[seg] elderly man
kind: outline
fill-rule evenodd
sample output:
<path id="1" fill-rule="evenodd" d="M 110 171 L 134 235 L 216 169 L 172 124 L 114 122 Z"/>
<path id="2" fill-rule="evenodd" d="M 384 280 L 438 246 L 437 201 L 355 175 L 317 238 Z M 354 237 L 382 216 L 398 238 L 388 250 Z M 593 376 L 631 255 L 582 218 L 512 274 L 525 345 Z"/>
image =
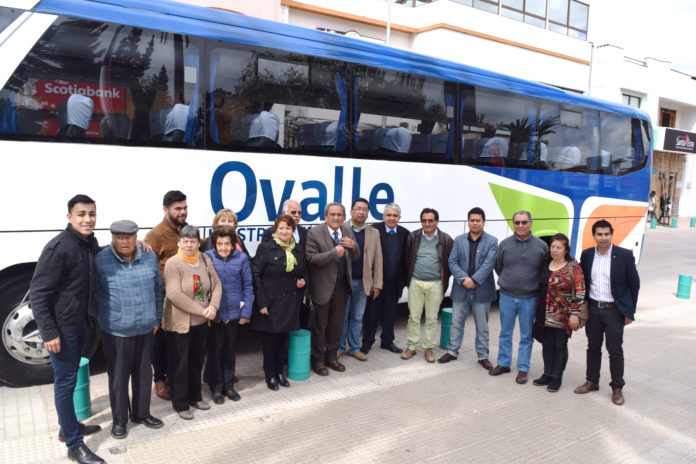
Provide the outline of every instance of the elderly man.
<path id="1" fill-rule="evenodd" d="M 450 273 L 448 265 L 448 260 L 453 244 L 453 239 L 438 228 L 439 218 L 439 213 L 431 208 L 424 208 L 420 214 L 422 228 L 415 231 L 410 234 L 407 241 L 406 252 L 409 318 L 407 325 L 407 349 L 402 353 L 401 358 L 407 360 L 416 355 L 416 348 L 420 338 L 420 321 L 425 308 L 425 335 L 422 344 L 426 361 L 430 363 L 435 362 L 435 356 L 433 350 L 435 343 L 434 339 L 440 305 L 449 284 Z"/>
<path id="2" fill-rule="evenodd" d="M 379 232 L 365 223 L 369 214 L 369 202 L 363 198 L 354 199 L 351 209 L 351 219 L 345 222 L 353 231 L 360 253 L 360 258 L 352 263 L 352 293 L 348 298 L 344 324 L 339 347 L 339 357 L 342 351 L 361 361 L 367 361 L 367 356 L 359 350 L 360 346 L 360 339 L 366 302 L 368 298 L 376 299 L 380 293 L 383 284 L 382 253 Z"/>
<path id="3" fill-rule="evenodd" d="M 520 337 L 517 362 L 518 374 L 515 381 L 519 384 L 527 383 L 533 342 L 532 333 L 538 293 L 540 267 L 548 252 L 547 244 L 531 233 L 532 223 L 531 212 L 519 211 L 513 215 L 514 234 L 500 242 L 495 269 L 498 276 L 498 284 L 500 288 L 499 307 L 501 326 L 499 338 L 499 349 L 496 367 L 489 371 L 490 375 L 496 376 L 510 372 L 512 349 L 512 337 L 516 322 L 519 317 Z"/>
<path id="4" fill-rule="evenodd" d="M 352 292 L 352 263 L 360 257 L 360 250 L 355 244 L 355 237 L 351 227 L 343 223 L 345 218 L 345 207 L 338 203 L 329 203 L 325 208 L 325 222 L 308 230 L 305 251 L 310 270 L 310 296 L 316 307 L 315 319 L 312 328 L 312 339 L 311 360 L 314 371 L 321 376 L 329 375 L 328 367 L 339 372 L 345 371 L 345 366 L 337 361 L 337 352 L 343 327 L 347 298 Z"/>
<path id="5" fill-rule="evenodd" d="M 449 257 L 449 267 L 454 279 L 451 295 L 453 315 L 449 342 L 446 353 L 438 359 L 438 363 L 444 363 L 457 359 L 462 342 L 465 324 L 469 311 L 473 313 L 476 329 L 475 346 L 479 363 L 484 369 L 491 370 L 493 367 L 489 360 L 489 336 L 488 321 L 491 302 L 497 298 L 493 272 L 496 261 L 498 245 L 497 239 L 484 231 L 485 221 L 485 211 L 479 207 L 474 207 L 468 213 L 469 232 L 457 237 Z"/>
<path id="6" fill-rule="evenodd" d="M 162 317 L 163 285 L 156 256 L 153 252 L 146 253 L 136 246 L 138 227 L 133 221 L 123 220 L 111 224 L 112 242 L 95 257 L 94 299 L 91 313 L 99 320 L 102 333 L 102 345 L 107 364 L 109 395 L 113 421 L 111 434 L 114 438 L 121 439 L 127 437 L 127 428 L 129 404 L 133 404 L 131 422 L 141 423 L 150 428 L 158 428 L 163 425 L 162 421 L 150 415 L 150 369 L 153 338 Z M 132 385 L 133 401 L 129 403 L 128 386 L 130 380 Z"/>
<path id="7" fill-rule="evenodd" d="M 162 221 L 146 235 L 145 240 L 152 248 L 155 253 L 159 263 L 160 273 L 163 274 L 166 261 L 178 253 L 178 234 L 180 229 L 187 224 L 186 220 L 188 212 L 187 197 L 182 191 L 172 190 L 166 193 L 163 198 L 163 210 L 165 215 Z M 167 354 L 166 339 L 163 331 L 158 331 L 155 335 L 152 358 L 153 372 L 153 380 L 155 384 L 155 392 L 158 397 L 164 399 L 170 399 L 171 395 L 167 382 Z"/>
<path id="8" fill-rule="evenodd" d="M 300 203 L 292 199 L 288 199 L 283 203 L 282 214 L 290 215 L 295 222 L 296 226 L 293 236 L 295 243 L 304 246 L 306 242 L 306 238 L 308 230 L 299 224 L 302 218 L 303 212 Z M 265 229 L 262 238 L 262 242 L 268 241 L 272 241 L 272 235 L 275 231 L 275 226 L 273 225 Z"/>
<path id="9" fill-rule="evenodd" d="M 402 349 L 394 345 L 394 325 L 398 301 L 405 287 L 406 275 L 405 257 L 406 247 L 409 231 L 398 224 L 401 217 L 401 209 L 397 203 L 391 203 L 386 205 L 383 213 L 384 221 L 372 226 L 379 231 L 381 243 L 383 270 L 383 285 L 382 290 L 376 298 L 367 300 L 364 317 L 364 323 L 362 344 L 360 351 L 365 354 L 369 353 L 376 336 L 377 324 L 381 321 L 380 347 L 397 354 L 402 353 Z"/>
<path id="10" fill-rule="evenodd" d="M 612 402 L 617 405 L 625 404 L 622 390 L 625 384 L 623 376 L 624 371 L 623 340 L 624 326 L 630 324 L 634 319 L 640 285 L 640 280 L 635 264 L 635 260 L 631 250 L 612 245 L 613 227 L 607 220 L 599 220 L 593 224 L 592 229 L 596 247 L 585 249 L 581 255 L 581 264 L 586 282 L 588 306 L 588 320 L 585 328 L 588 341 L 587 353 L 586 382 L 575 389 L 575 393 L 582 394 L 598 390 L 602 355 L 602 341 L 606 338 L 606 347 L 609 355 L 612 395 Z"/>
<path id="11" fill-rule="evenodd" d="M 105 462 L 85 445 L 83 436 L 100 431 L 100 426 L 79 424 L 75 412 L 73 398 L 81 354 L 87 334 L 89 299 L 91 292 L 92 261 L 100 248 L 93 232 L 96 224 L 96 204 L 89 196 L 80 194 L 75 196 L 68 201 L 67 227 L 44 247 L 36 266 L 30 288 L 30 296 L 33 315 L 45 347 L 49 353 L 54 374 L 54 400 L 60 428 L 59 439 L 66 442 L 68 458 L 81 463 L 102 463 Z"/>

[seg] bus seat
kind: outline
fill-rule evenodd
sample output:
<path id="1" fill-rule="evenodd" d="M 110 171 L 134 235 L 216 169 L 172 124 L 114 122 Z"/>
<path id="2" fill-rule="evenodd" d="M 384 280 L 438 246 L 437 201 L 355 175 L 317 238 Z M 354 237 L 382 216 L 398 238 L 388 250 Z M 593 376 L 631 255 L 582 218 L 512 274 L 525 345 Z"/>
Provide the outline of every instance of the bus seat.
<path id="1" fill-rule="evenodd" d="M 149 116 L 149 129 L 150 139 L 154 141 L 160 141 L 164 133 L 165 120 L 170 109 L 168 108 L 166 109 L 156 110 L 151 112 Z"/>
<path id="2" fill-rule="evenodd" d="M 168 113 L 165 120 L 164 129 L 164 135 L 161 140 L 164 142 L 171 142 L 178 143 L 182 142 L 186 131 L 186 126 L 188 117 L 189 107 L 188 105 L 180 104 L 176 104 Z"/>
<path id="3" fill-rule="evenodd" d="M 115 138 L 124 140 L 128 139 L 130 128 L 130 117 L 125 114 L 110 114 L 103 117 L 100 123 L 100 131 L 103 138 Z"/>
<path id="4" fill-rule="evenodd" d="M 412 139 L 409 150 L 410 153 L 429 153 L 431 150 L 431 134 L 412 134 Z"/>
<path id="5" fill-rule="evenodd" d="M 58 116 L 59 128 L 58 135 L 62 137 L 83 137 L 89 125 L 92 117 L 94 106 L 93 100 L 89 97 L 77 94 L 73 94 L 58 107 Z"/>
<path id="6" fill-rule="evenodd" d="M 320 149 L 327 151 L 334 151 L 338 137 L 338 121 L 326 121 L 315 125 L 315 132 Z"/>
<path id="7" fill-rule="evenodd" d="M 480 158 L 482 162 L 491 166 L 503 167 L 505 164 L 505 160 L 508 155 L 509 144 L 507 140 L 499 137 L 495 137 L 487 140 L 482 148 Z"/>
<path id="8" fill-rule="evenodd" d="M 249 133 L 247 140 L 247 146 L 254 147 L 259 147 L 270 148 L 277 147 L 277 142 L 279 131 L 279 126 L 280 122 L 278 116 L 268 111 L 263 111 L 250 120 Z"/>
<path id="9" fill-rule="evenodd" d="M 409 130 L 404 127 L 392 127 L 394 128 L 389 128 L 384 132 L 384 136 L 380 142 L 380 147 L 397 153 L 409 153 L 410 145 L 411 147 L 412 136 Z"/>

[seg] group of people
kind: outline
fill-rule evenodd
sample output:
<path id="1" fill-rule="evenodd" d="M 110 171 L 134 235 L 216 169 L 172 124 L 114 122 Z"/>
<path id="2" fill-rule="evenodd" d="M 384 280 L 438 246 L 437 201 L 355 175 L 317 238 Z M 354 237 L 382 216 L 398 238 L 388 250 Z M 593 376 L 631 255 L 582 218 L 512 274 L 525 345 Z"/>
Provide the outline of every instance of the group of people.
<path id="1" fill-rule="evenodd" d="M 81 353 L 92 314 L 99 322 L 102 333 L 113 421 L 111 435 L 115 438 L 126 438 L 128 421 L 159 429 L 164 423 L 150 414 L 151 378 L 158 398 L 171 399 L 173 408 L 182 419 L 193 419 L 192 407 L 203 411 L 211 406 L 202 398 L 201 376 L 209 386 L 214 404 L 241 399 L 234 387 L 236 342 L 239 326 L 248 323 L 262 334 L 264 379 L 269 390 L 291 387 L 284 373 L 289 332 L 308 324 L 311 331 L 311 368 L 320 377 L 347 369 L 339 360 L 344 355 L 365 362 L 381 327 L 380 347 L 407 360 L 415 357 L 421 336 L 421 318 L 425 311 L 425 332 L 422 345 L 426 362 L 435 362 L 434 347 L 438 313 L 452 276 L 453 321 L 447 351 L 437 362 L 446 363 L 457 359 L 469 311 L 475 317 L 477 362 L 493 376 L 510 372 L 513 329 L 519 320 L 520 334 L 516 383 L 526 384 L 532 348 L 532 330 L 536 313 L 542 312 L 544 374 L 533 383 L 558 391 L 568 355 L 567 340 L 578 327 L 583 300 L 589 303 L 586 383 L 574 390 L 577 394 L 597 390 L 604 337 L 609 351 L 614 404 L 623 404 L 623 326 L 632 322 L 640 283 L 631 251 L 611 245 L 613 228 L 605 219 L 592 226 L 597 246 L 584 251 L 579 265 L 570 255 L 569 239 L 563 234 L 554 235 L 549 246 L 531 233 L 532 214 L 522 210 L 513 216 L 514 234 L 500 242 L 485 231 L 485 212 L 477 207 L 468 211 L 468 232 L 453 239 L 438 228 L 439 213 L 430 207 L 421 210 L 421 228 L 411 232 L 399 224 L 402 209 L 395 202 L 385 205 L 382 222 L 369 226 L 370 203 L 362 197 L 353 201 L 348 215 L 340 202 L 325 205 L 325 222 L 307 229 L 299 224 L 303 213 L 299 202 L 287 199 L 273 225 L 265 230 L 253 260 L 236 232 L 237 216 L 227 208 L 216 213 L 210 237 L 202 242 L 199 228 L 186 223 L 188 209 L 184 193 L 174 190 L 163 196 L 164 219 L 138 242 L 138 224 L 126 219 L 110 225 L 112 242 L 101 249 L 93 233 L 96 222 L 96 202 L 84 194 L 68 201 L 68 227 L 44 247 L 31 284 L 32 309 L 53 366 L 56 409 L 61 429 L 59 438 L 67 443 L 69 458 L 82 463 L 105 462 L 85 446 L 83 437 L 101 429 L 77 422 L 72 399 Z M 496 367 L 489 360 L 488 320 L 491 303 L 496 299 L 495 272 L 498 276 L 501 329 Z M 405 286 L 408 290 L 407 344 L 404 351 L 395 344 L 394 323 L 398 302 Z M 300 323 L 303 308 L 312 316 L 309 324 Z"/>

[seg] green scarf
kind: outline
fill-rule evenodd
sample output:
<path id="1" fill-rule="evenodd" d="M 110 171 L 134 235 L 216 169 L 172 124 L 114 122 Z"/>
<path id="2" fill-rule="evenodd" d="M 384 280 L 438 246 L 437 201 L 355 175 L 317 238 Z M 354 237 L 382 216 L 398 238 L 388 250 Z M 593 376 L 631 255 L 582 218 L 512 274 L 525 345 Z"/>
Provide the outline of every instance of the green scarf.
<path id="1" fill-rule="evenodd" d="M 294 237 L 290 237 L 290 242 L 288 245 L 277 237 L 276 233 L 272 233 L 272 237 L 275 243 L 285 251 L 286 255 L 286 272 L 291 272 L 294 268 L 297 263 L 296 259 L 292 253 L 292 251 L 295 247 Z"/>

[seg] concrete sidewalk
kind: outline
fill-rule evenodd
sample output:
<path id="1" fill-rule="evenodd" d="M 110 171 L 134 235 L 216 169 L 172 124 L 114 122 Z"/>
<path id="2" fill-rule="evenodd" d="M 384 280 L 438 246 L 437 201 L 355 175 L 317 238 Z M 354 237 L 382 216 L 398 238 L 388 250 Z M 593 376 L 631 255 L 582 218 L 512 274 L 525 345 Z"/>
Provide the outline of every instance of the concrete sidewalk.
<path id="1" fill-rule="evenodd" d="M 194 410 L 194 421 L 179 420 L 169 403 L 152 396 L 152 414 L 165 420 L 165 427 L 155 430 L 129 424 L 129 436 L 124 440 L 112 440 L 106 374 L 93 375 L 91 382 L 93 416 L 86 422 L 103 425 L 103 431 L 86 439 L 87 445 L 110 463 L 236 462 L 243 463 L 397 462 L 401 464 L 420 462 L 561 462 L 696 463 L 696 371 L 690 367 L 696 353 L 696 290 L 689 301 L 676 298 L 678 273 L 696 274 L 696 230 L 688 228 L 648 230 L 640 271 L 642 284 L 636 322 L 626 328 L 624 346 L 626 361 L 625 406 L 612 405 L 607 358 L 604 354 L 600 391 L 578 396 L 571 390 L 585 381 L 585 333 L 575 333 L 569 343 L 570 357 L 560 392 L 553 394 L 531 384 L 516 385 L 515 372 L 493 378 L 475 362 L 473 319 L 468 320 L 462 352 L 458 360 L 445 365 L 425 363 L 422 350 L 408 362 L 380 348 L 371 350 L 368 362 L 342 358 L 348 371 L 322 378 L 312 374 L 309 380 L 293 382 L 291 388 L 273 392 L 266 388 L 261 367 L 261 350 L 245 349 L 238 359 L 239 390 L 243 400 L 213 407 L 208 411 Z M 66 462 L 66 448 L 59 440 L 51 385 L 18 389 L 0 387 L 0 463 Z M 491 361 L 496 361 L 499 327 L 498 310 L 494 308 L 490 317 Z M 530 378 L 542 374 L 541 346 L 535 343 Z M 399 315 L 396 345 L 405 346 L 405 316 Z M 211 396 L 204 386 L 204 399 Z M 445 353 L 438 348 L 435 356 Z"/>

